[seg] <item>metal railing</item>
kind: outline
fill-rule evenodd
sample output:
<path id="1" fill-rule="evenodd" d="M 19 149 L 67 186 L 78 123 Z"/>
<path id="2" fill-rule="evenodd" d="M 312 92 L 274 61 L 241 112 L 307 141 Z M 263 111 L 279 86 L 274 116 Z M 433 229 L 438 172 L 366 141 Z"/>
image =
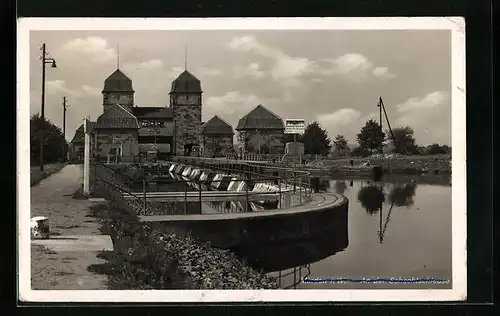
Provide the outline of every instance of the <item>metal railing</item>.
<path id="1" fill-rule="evenodd" d="M 141 211 L 136 215 L 165 215 L 202 214 L 203 203 L 210 205 L 221 204 L 220 202 L 241 202 L 236 204 L 243 206 L 236 211 L 247 212 L 262 210 L 277 210 L 302 205 L 310 200 L 311 190 L 308 182 L 295 182 L 277 177 L 247 177 L 241 178 L 236 176 L 226 175 L 221 179 L 215 180 L 213 174 L 221 171 L 203 169 L 213 175 L 205 180 L 200 180 L 199 177 L 192 179 L 179 175 L 168 173 L 170 177 L 178 177 L 166 179 L 158 178 L 145 178 L 149 175 L 147 169 L 136 170 L 136 179 L 125 174 L 113 166 L 102 164 L 94 164 L 92 172 L 91 182 L 93 189 L 97 182 L 112 183 L 109 179 L 103 179 L 103 177 L 111 178 L 125 188 L 120 190 L 123 199 L 134 199 L 142 204 Z M 237 182 L 239 186 L 244 181 L 244 189 L 240 191 L 234 191 L 235 183 L 228 192 L 231 182 Z M 164 196 L 155 193 L 168 190 L 170 192 Z M 255 186 L 260 186 L 263 190 L 254 190 Z M 175 185 L 165 190 L 162 186 Z M 107 172 L 97 172 L 97 169 L 105 170 Z M 183 185 L 179 189 L 179 184 Z M 119 187 L 115 185 L 115 190 Z"/>

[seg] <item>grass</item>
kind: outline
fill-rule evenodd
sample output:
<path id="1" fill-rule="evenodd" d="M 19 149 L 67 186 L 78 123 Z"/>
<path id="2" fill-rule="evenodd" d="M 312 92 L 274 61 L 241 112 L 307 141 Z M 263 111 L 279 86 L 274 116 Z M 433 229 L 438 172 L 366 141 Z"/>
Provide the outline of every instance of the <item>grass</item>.
<path id="1" fill-rule="evenodd" d="M 38 166 L 31 166 L 30 171 L 30 185 L 33 186 L 37 184 L 41 181 L 46 178 L 50 175 L 62 169 L 65 165 L 64 163 L 58 163 L 54 164 L 50 164 L 44 165 L 44 171 L 40 171 L 40 167 Z"/>

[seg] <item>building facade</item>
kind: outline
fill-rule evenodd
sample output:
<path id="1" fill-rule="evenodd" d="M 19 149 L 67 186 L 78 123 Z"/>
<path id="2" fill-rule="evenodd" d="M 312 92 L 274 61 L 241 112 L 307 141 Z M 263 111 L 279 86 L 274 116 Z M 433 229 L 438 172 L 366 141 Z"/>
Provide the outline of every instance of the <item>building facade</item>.
<path id="1" fill-rule="evenodd" d="M 239 154 L 255 153 L 262 154 L 284 154 L 285 149 L 284 138 L 284 127 L 283 120 L 278 116 L 262 105 L 259 105 L 246 115 L 240 119 L 236 128 L 238 148 Z"/>
<path id="2" fill-rule="evenodd" d="M 174 127 L 174 151 L 176 155 L 181 155 L 190 156 L 194 146 L 200 146 L 201 135 L 200 130 L 202 119 L 202 95 L 201 82 L 196 77 L 186 70 L 171 83 L 170 100 L 170 106 L 172 110 Z"/>
<path id="3" fill-rule="evenodd" d="M 201 126 L 202 144 L 202 150 L 204 155 L 210 157 L 223 157 L 227 154 L 231 154 L 233 151 L 233 142 L 234 132 L 232 126 L 216 115 L 209 120 Z"/>

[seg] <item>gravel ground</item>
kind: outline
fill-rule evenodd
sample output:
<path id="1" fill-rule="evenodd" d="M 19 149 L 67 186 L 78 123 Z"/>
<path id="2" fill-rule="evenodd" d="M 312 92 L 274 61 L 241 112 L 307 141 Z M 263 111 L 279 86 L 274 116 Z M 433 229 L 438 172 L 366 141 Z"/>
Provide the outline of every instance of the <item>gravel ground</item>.
<path id="1" fill-rule="evenodd" d="M 93 203 L 86 200 L 74 200 L 71 195 L 82 186 L 82 165 L 67 165 L 59 171 L 42 181 L 37 185 L 31 188 L 31 216 L 48 216 L 51 233 L 61 235 L 100 235 L 100 219 L 90 216 L 89 208 Z M 31 245 L 31 271 L 32 289 L 57 290 L 79 290 L 106 289 L 106 276 L 97 274 L 87 271 L 88 265 L 103 263 L 104 261 L 96 257 L 97 253 L 81 251 L 75 252 L 63 252 L 59 253 L 39 246 Z"/>

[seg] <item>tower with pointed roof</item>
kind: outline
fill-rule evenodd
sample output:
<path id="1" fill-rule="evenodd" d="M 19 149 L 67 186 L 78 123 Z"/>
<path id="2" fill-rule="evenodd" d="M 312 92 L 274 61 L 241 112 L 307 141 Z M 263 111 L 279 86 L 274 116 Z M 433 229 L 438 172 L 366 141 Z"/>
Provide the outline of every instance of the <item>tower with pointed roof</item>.
<path id="1" fill-rule="evenodd" d="M 135 92 L 132 85 L 132 80 L 124 73 L 118 68 L 104 81 L 104 87 L 102 91 L 103 99 L 103 112 L 105 112 L 112 108 L 114 105 L 119 104 L 131 112 L 134 105 L 134 94 Z"/>
<path id="2" fill-rule="evenodd" d="M 190 155 L 194 146 L 200 146 L 200 129 L 202 121 L 202 92 L 200 80 L 188 71 L 184 70 L 171 84 L 170 99 L 170 105 L 172 109 L 174 124 L 174 151 L 176 155 Z"/>

